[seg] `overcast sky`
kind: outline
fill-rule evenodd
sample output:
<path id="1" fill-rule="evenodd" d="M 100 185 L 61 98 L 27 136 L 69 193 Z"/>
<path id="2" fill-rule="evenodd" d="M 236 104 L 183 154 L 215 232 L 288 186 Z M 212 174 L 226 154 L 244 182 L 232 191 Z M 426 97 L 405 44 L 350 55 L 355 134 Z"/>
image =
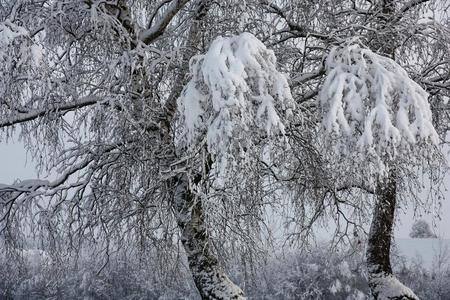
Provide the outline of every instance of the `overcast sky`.
<path id="1" fill-rule="evenodd" d="M 23 144 L 18 142 L 5 144 L 5 142 L 0 142 L 0 183 L 6 184 L 10 184 L 17 179 L 29 179 L 36 178 L 36 173 L 34 169 L 34 165 L 29 154 L 27 157 Z M 424 215 L 420 218 L 427 220 L 431 224 L 433 223 L 437 226 L 433 229 L 437 235 L 447 239 L 450 239 L 450 191 L 446 191 L 441 214 L 441 221 L 431 215 Z M 414 212 L 411 208 L 404 212 L 400 212 L 395 234 L 396 238 L 408 238 L 409 233 L 411 226 L 414 221 Z M 447 187 L 450 187 L 450 175 L 446 176 Z"/>

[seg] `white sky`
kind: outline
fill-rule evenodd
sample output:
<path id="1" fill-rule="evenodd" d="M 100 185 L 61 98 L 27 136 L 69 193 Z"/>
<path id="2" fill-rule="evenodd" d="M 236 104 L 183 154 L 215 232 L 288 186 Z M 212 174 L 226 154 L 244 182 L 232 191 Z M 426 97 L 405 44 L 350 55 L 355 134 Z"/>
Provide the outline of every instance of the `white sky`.
<path id="1" fill-rule="evenodd" d="M 19 142 L 15 142 L 7 144 L 4 142 L 0 142 L 0 183 L 7 184 L 11 184 L 17 179 L 33 179 L 37 176 L 30 156 L 27 157 L 23 144 Z M 441 221 L 435 218 L 431 215 L 424 215 L 420 218 L 427 220 L 430 224 L 435 224 L 434 230 L 437 235 L 443 238 L 450 239 L 450 190 L 445 193 L 445 198 L 442 204 Z M 404 212 L 400 212 L 399 216 L 399 220 L 396 225 L 395 236 L 397 238 L 408 238 L 409 232 L 413 222 L 414 222 L 414 212 L 411 208 Z M 448 174 L 446 180 L 448 189 L 450 187 L 450 174 Z"/>

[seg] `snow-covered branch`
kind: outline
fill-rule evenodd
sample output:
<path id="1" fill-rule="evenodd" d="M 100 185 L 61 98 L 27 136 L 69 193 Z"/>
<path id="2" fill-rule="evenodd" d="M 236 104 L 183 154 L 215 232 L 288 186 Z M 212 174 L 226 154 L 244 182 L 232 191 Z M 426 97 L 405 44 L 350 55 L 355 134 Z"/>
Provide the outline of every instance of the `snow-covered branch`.
<path id="1" fill-rule="evenodd" d="M 320 40 L 327 40 L 331 39 L 331 35 L 324 34 L 311 30 L 311 29 L 299 24 L 300 23 L 295 22 L 289 18 L 288 13 L 281 8 L 273 1 L 263 0 L 262 3 L 267 9 L 271 13 L 275 14 L 282 18 L 286 23 L 289 31 L 297 37 L 313 37 Z"/>
<path id="2" fill-rule="evenodd" d="M 34 110 L 24 113 L 20 113 L 10 117 L 5 118 L 4 120 L 0 121 L 0 128 L 22 123 L 33 120 L 40 117 L 44 116 L 49 113 L 55 112 L 63 114 L 73 110 L 78 109 L 95 104 L 101 101 L 101 98 L 94 96 L 88 96 L 69 103 L 60 104 L 56 104 L 52 107 L 43 109 L 38 109 Z"/>
<path id="3" fill-rule="evenodd" d="M 139 39 L 146 44 L 148 44 L 156 39 L 163 34 L 165 29 L 170 23 L 173 18 L 190 0 L 173 0 L 172 2 L 164 13 L 152 26 L 140 33 Z"/>
<path id="4" fill-rule="evenodd" d="M 417 6 L 427 2 L 430 2 L 430 0 L 411 0 L 403 5 L 400 9 L 398 13 L 398 19 L 396 20 L 400 20 L 405 13 L 409 10 Z"/>
<path id="5" fill-rule="evenodd" d="M 55 168 L 60 171 L 57 177 L 53 180 L 34 179 L 22 180 L 12 184 L 0 184 L 0 204 L 8 208 L 0 217 L 0 221 L 7 219 L 16 206 L 23 204 L 24 202 L 44 196 L 52 197 L 64 191 L 65 196 L 58 198 L 60 202 L 68 200 L 67 191 L 72 190 L 74 195 L 72 197 L 75 202 L 80 200 L 79 197 L 80 190 L 84 191 L 89 184 L 93 185 L 94 178 L 94 174 L 100 175 L 104 172 L 103 168 L 116 160 L 118 155 L 116 150 L 124 145 L 116 144 L 101 146 L 88 144 L 83 147 L 74 147 L 63 152 L 55 162 Z M 74 178 L 76 174 L 77 178 Z"/>

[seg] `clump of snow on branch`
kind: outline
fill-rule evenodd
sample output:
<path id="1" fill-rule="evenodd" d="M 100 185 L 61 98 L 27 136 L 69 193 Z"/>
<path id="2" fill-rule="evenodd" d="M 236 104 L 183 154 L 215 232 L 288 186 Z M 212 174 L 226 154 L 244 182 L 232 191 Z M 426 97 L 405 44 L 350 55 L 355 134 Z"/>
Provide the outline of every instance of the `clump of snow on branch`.
<path id="1" fill-rule="evenodd" d="M 279 133 L 283 134 L 285 129 L 283 120 L 291 114 L 294 104 L 286 76 L 276 70 L 276 59 L 273 51 L 267 49 L 263 43 L 250 33 L 243 33 L 239 35 L 227 37 L 219 37 L 214 40 L 206 54 L 197 56 L 191 60 L 190 67 L 192 78 L 187 85 L 178 101 L 178 108 L 182 118 L 183 127 L 181 139 L 187 146 L 193 145 L 206 135 L 206 140 L 209 151 L 215 154 L 228 150 L 232 139 L 239 140 L 254 127 L 261 129 L 263 133 L 269 136 Z"/>
<path id="2" fill-rule="evenodd" d="M 15 39 L 19 37 L 28 35 L 28 31 L 24 28 L 20 26 L 16 25 L 9 20 L 8 19 L 0 23 L 0 59 L 4 59 L 5 53 L 5 48 L 7 48 L 14 40 Z"/>
<path id="3" fill-rule="evenodd" d="M 9 20 L 8 19 L 3 22 L 0 22 L 0 41 L 1 45 L 7 45 L 11 43 L 15 38 L 28 35 L 28 31 L 24 28 L 13 23 Z"/>
<path id="4" fill-rule="evenodd" d="M 326 60 L 326 78 L 319 94 L 320 104 L 323 111 L 323 128 L 328 135 L 336 135 L 350 139 L 363 149 L 369 149 L 381 155 L 391 149 L 394 155 L 399 146 L 406 145 L 412 145 L 419 142 L 438 144 L 438 136 L 432 124 L 432 115 L 428 101 L 428 94 L 415 82 L 410 78 L 405 70 L 392 59 L 379 55 L 356 43 L 348 43 L 332 49 Z"/>
<path id="5" fill-rule="evenodd" d="M 19 65 L 30 58 L 34 66 L 38 66 L 41 60 L 42 60 L 43 52 L 42 46 L 38 43 L 32 41 L 29 37 L 29 33 L 27 29 L 21 26 L 15 24 L 8 19 L 0 23 L 0 61 L 4 61 L 7 57 L 8 47 L 17 39 L 21 37 L 29 38 L 22 41 L 20 51 L 20 56 Z M 39 38 L 38 33 L 34 37 Z"/>

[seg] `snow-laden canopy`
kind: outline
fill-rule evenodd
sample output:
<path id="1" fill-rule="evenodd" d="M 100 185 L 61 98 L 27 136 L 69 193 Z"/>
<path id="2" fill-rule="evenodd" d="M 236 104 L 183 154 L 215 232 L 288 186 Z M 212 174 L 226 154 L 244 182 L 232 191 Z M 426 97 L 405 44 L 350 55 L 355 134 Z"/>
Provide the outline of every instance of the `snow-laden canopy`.
<path id="1" fill-rule="evenodd" d="M 214 40 L 206 54 L 193 57 L 190 63 L 191 78 L 178 101 L 178 108 L 182 118 L 183 128 L 181 139 L 188 146 L 196 143 L 206 135 L 206 140 L 209 151 L 216 154 L 227 151 L 230 145 L 230 140 L 241 140 L 253 128 L 261 129 L 266 134 L 270 136 L 276 133 L 284 133 L 284 119 L 291 114 L 294 104 L 286 76 L 276 70 L 276 59 L 273 51 L 267 49 L 265 45 L 249 32 L 227 37 L 219 37 Z"/>
<path id="2" fill-rule="evenodd" d="M 392 59 L 377 54 L 357 43 L 346 43 L 332 49 L 326 60 L 326 77 L 319 96 L 321 107 L 323 111 L 323 126 L 327 134 L 333 134 L 350 139 L 362 148 L 374 150 L 380 156 L 390 148 L 394 154 L 401 145 L 410 145 L 420 142 L 438 144 L 438 136 L 432 124 L 432 117 L 427 92 L 409 77 L 406 71 Z"/>

